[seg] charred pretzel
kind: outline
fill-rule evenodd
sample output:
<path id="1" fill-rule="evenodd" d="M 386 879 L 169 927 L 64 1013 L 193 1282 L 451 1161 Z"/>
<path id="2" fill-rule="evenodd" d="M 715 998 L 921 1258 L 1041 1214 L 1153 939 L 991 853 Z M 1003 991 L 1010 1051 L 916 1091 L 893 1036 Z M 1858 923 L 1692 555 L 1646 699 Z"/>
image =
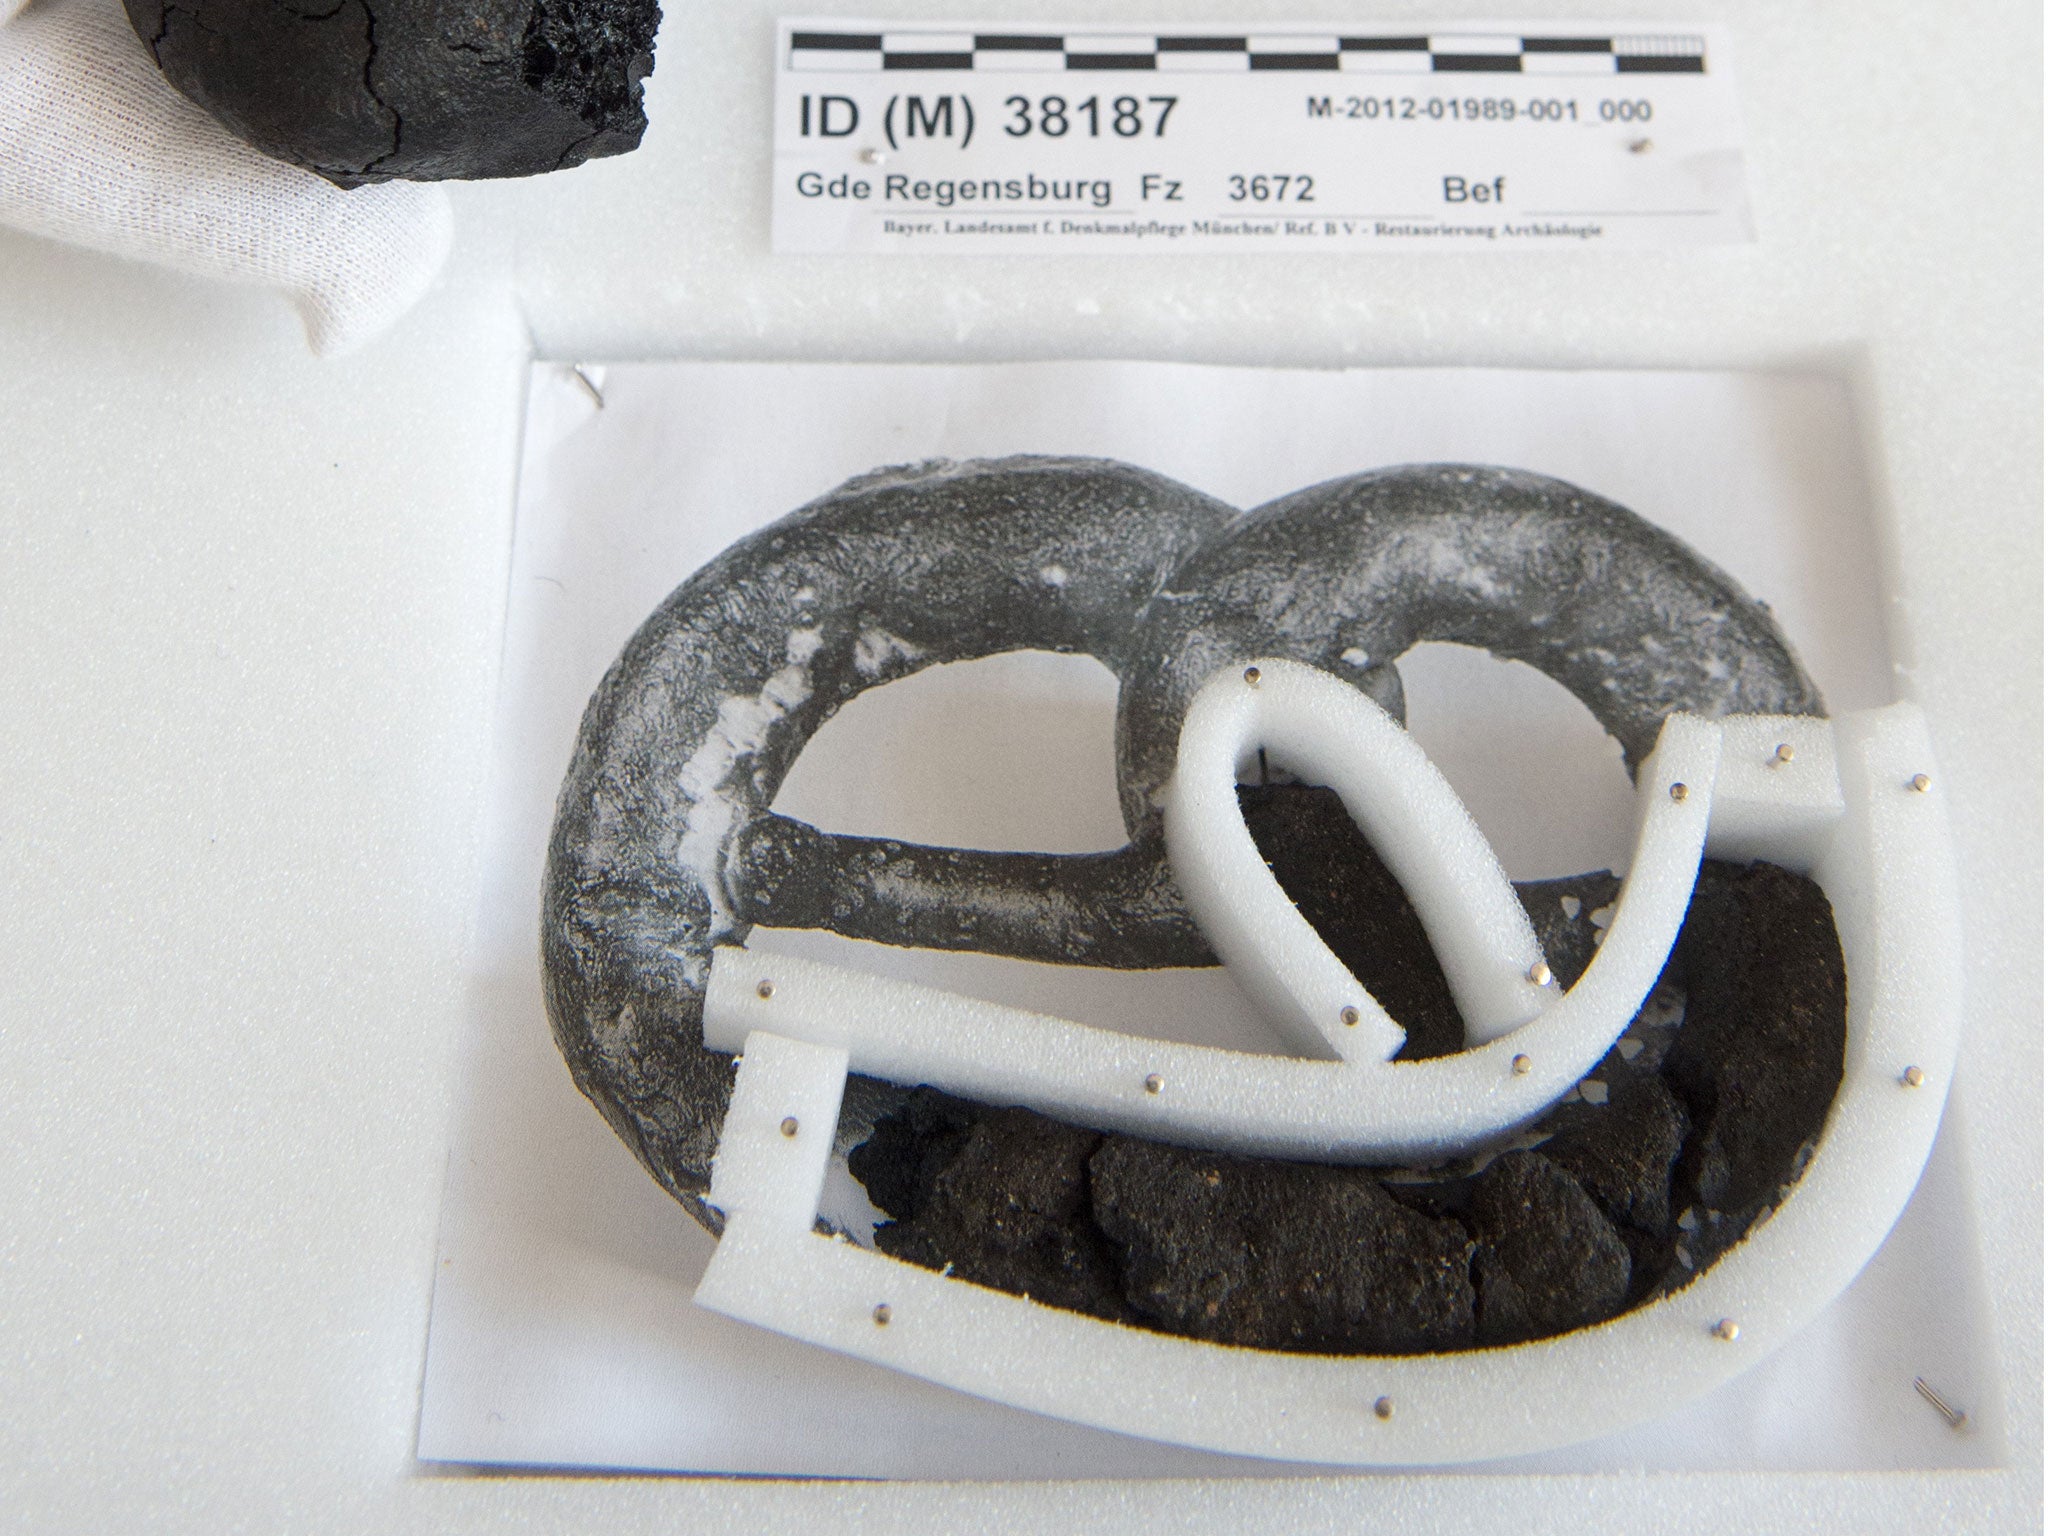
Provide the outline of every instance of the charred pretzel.
<path id="1" fill-rule="evenodd" d="M 1820 701 L 1768 614 L 1721 572 L 1624 508 L 1553 479 L 1498 469 L 1431 465 L 1373 472 L 1305 490 L 1244 514 L 1162 477 L 1107 461 L 1024 458 L 885 471 L 861 478 L 736 544 L 678 588 L 630 641 L 590 702 L 558 804 L 544 892 L 543 959 L 549 1017 L 575 1080 L 659 1181 L 709 1226 L 719 1218 L 702 1203 L 729 1089 L 728 1059 L 701 1044 L 703 988 L 713 946 L 740 942 L 754 923 L 819 928 L 882 942 L 1130 968 L 1214 963 L 1175 890 L 1157 810 L 1187 701 L 1204 677 L 1251 656 L 1287 656 L 1343 675 L 1400 717 L 1397 657 L 1420 640 L 1465 642 L 1538 667 L 1568 687 L 1620 741 L 1633 767 L 1669 713 L 1821 713 Z M 988 853 L 826 833 L 768 808 L 804 743 L 849 698 L 930 665 L 1024 648 L 1089 654 L 1119 677 L 1118 768 L 1129 843 L 1103 854 Z"/>

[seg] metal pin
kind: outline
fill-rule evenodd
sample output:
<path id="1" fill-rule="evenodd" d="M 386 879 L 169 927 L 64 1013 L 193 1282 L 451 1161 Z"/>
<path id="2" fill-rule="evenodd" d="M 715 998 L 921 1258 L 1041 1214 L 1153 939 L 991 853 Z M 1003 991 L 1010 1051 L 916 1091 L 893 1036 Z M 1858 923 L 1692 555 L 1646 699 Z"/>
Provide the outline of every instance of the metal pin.
<path id="1" fill-rule="evenodd" d="M 1791 743 L 1779 743 L 1774 752 L 1772 761 L 1774 766 L 1788 764 L 1794 760 L 1795 753 Z"/>
<path id="2" fill-rule="evenodd" d="M 1158 1073 L 1148 1074 L 1144 1081 L 1144 1089 L 1148 1094 L 1157 1095 L 1162 1091 L 1164 1085 L 1162 1077 Z"/>
<path id="3" fill-rule="evenodd" d="M 1683 802 L 1689 793 L 1687 785 L 1682 782 L 1675 782 L 1670 786 L 1669 795 L 1674 802 Z"/>
<path id="4" fill-rule="evenodd" d="M 1517 1054 L 1512 1058 L 1511 1067 L 1515 1075 L 1526 1075 L 1531 1071 L 1533 1064 L 1532 1060 L 1527 1054 Z"/>
<path id="5" fill-rule="evenodd" d="M 1711 1331 L 1716 1338 L 1726 1342 L 1732 1342 L 1739 1338 L 1740 1328 L 1734 1319 L 1724 1317 L 1715 1324 Z"/>
<path id="6" fill-rule="evenodd" d="M 1639 155 L 1648 153 L 1653 147 L 1653 142 L 1650 138 L 1645 137 L 1632 140 L 1628 146 L 1630 153 Z"/>
<path id="7" fill-rule="evenodd" d="M 1261 679 L 1260 669 L 1256 666 L 1247 666 L 1244 671 L 1243 676 L 1246 683 L 1252 686 L 1257 686 Z"/>
<path id="8" fill-rule="evenodd" d="M 1347 1005 L 1340 1010 L 1339 1018 L 1345 1027 L 1355 1027 L 1360 1021 L 1360 1012 L 1355 1006 Z"/>
<path id="9" fill-rule="evenodd" d="M 604 397 L 596 384 L 581 365 L 571 365 L 570 371 L 591 397 L 597 408 L 601 410 L 605 407 Z"/>
<path id="10" fill-rule="evenodd" d="M 1539 961 L 1531 966 L 1527 974 L 1530 981 L 1539 986 L 1546 986 L 1552 981 L 1552 973 L 1550 967 L 1544 961 Z"/>
<path id="11" fill-rule="evenodd" d="M 1383 1421 L 1389 1419 L 1393 1416 L 1394 1408 L 1393 1400 L 1387 1396 L 1380 1396 L 1373 1405 L 1373 1411 L 1376 1417 Z"/>
<path id="12" fill-rule="evenodd" d="M 1909 783 L 1910 788 L 1916 792 L 1925 794 L 1931 787 L 1931 779 L 1925 772 L 1914 774 Z"/>
<path id="13" fill-rule="evenodd" d="M 771 999 L 775 991 L 773 981 L 765 978 L 758 983 L 756 990 L 758 997 L 764 1000 Z"/>
<path id="14" fill-rule="evenodd" d="M 1968 1421 L 1968 1415 L 1948 1404 L 1924 1378 L 1916 1377 L 1913 1383 L 1915 1389 L 1943 1418 L 1951 1430 L 1961 1430 Z"/>
<path id="15" fill-rule="evenodd" d="M 1909 1065 L 1901 1074 L 1900 1081 L 1903 1085 L 1912 1088 L 1918 1088 L 1924 1084 L 1926 1076 L 1922 1068 L 1916 1065 Z"/>
<path id="16" fill-rule="evenodd" d="M 871 1315 L 876 1326 L 886 1326 L 891 1322 L 892 1312 L 890 1305 L 886 1303 L 876 1304 Z"/>
<path id="17" fill-rule="evenodd" d="M 870 165 L 878 165 L 884 163 L 888 158 L 886 152 L 878 148 L 869 147 L 861 150 L 860 157 L 863 162 Z"/>
<path id="18" fill-rule="evenodd" d="M 780 1130 L 782 1135 L 787 1138 L 794 1138 L 799 1132 L 799 1120 L 792 1116 L 783 1118 L 780 1124 Z"/>

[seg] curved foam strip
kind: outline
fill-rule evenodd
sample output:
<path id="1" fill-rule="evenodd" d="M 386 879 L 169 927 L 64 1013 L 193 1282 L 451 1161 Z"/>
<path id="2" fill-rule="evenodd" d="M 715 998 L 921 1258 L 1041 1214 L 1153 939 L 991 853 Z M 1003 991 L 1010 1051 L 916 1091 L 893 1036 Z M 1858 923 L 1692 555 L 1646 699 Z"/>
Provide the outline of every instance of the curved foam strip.
<path id="1" fill-rule="evenodd" d="M 1660 972 L 1687 906 L 1708 826 L 1720 736 L 1714 723 L 1674 715 L 1638 775 L 1641 820 L 1637 849 L 1605 940 L 1579 982 L 1542 1016 L 1481 1048 L 1419 1062 L 1279 1058 L 1150 1040 L 794 957 L 762 957 L 728 946 L 715 951 L 704 1011 L 705 1044 L 735 1051 L 755 1029 L 842 1049 L 854 1070 L 905 1084 L 928 1084 L 983 1101 L 1025 1105 L 1068 1120 L 1211 1149 L 1346 1162 L 1438 1158 L 1471 1148 L 1539 1116 L 1589 1072 L 1629 1024 Z M 1686 784 L 1684 799 L 1671 798 L 1673 783 Z"/>
<path id="2" fill-rule="evenodd" d="M 1558 1004 L 1535 1025 L 1518 1031 L 1508 1039 L 1531 1057 L 1530 1077 L 1567 1071 L 1571 1084 L 1591 1070 L 1631 1021 L 1663 969 L 1688 908 L 1707 839 L 1721 749 L 1719 726 L 1691 715 L 1674 715 L 1666 721 L 1655 749 L 1638 771 L 1639 830 L 1635 854 L 1618 896 L 1607 934 L 1584 973 Z"/>
<path id="3" fill-rule="evenodd" d="M 1164 807 L 1165 836 L 1176 880 L 1198 925 L 1240 985 L 1297 1046 L 1343 1059 L 1390 1058 L 1406 1035 L 1334 954 L 1276 882 L 1246 826 L 1237 795 L 1238 773 L 1261 746 L 1297 775 L 1333 788 L 1402 887 L 1424 925 L 1472 1043 L 1490 1041 L 1536 1017 L 1556 994 L 1531 978 L 1543 955 L 1530 922 L 1486 839 L 1451 787 L 1413 738 L 1366 695 L 1330 675 L 1297 662 L 1263 658 L 1249 668 L 1218 673 L 1198 692 L 1187 711 Z"/>
<path id="4" fill-rule="evenodd" d="M 1106 1429 L 1212 1450 L 1339 1465 L 1436 1465 L 1533 1452 L 1604 1434 L 1671 1409 L 1752 1367 L 1809 1322 L 1865 1266 L 1910 1196 L 1937 1129 L 1955 1055 L 1961 993 L 1957 901 L 1945 816 L 1918 709 L 1901 704 L 1838 721 L 1844 806 L 1813 872 L 1835 908 L 1850 980 L 1848 1055 L 1842 1084 L 1810 1166 L 1769 1219 L 1687 1288 L 1605 1323 L 1524 1347 L 1433 1356 L 1335 1357 L 1248 1350 L 1122 1327 L 950 1279 L 853 1245 L 800 1230 L 780 1196 L 748 1188 L 752 1180 L 787 1176 L 815 1192 L 802 1158 L 720 1162 L 733 1214 L 695 1297 L 706 1308 L 976 1395 Z M 784 1052 L 762 1036 L 732 1042 L 746 1048 L 724 1136 L 767 1142 L 787 1104 L 830 1102 L 844 1072 L 832 1052 Z M 1355 1071 L 1333 1063 L 1294 1063 L 1329 1075 Z M 729 975 L 746 973 L 745 957 L 726 951 Z M 1733 1338 L 1714 1330 L 1722 1318 L 1740 1324 Z M 1604 942 L 1599 965 L 1622 937 Z"/>

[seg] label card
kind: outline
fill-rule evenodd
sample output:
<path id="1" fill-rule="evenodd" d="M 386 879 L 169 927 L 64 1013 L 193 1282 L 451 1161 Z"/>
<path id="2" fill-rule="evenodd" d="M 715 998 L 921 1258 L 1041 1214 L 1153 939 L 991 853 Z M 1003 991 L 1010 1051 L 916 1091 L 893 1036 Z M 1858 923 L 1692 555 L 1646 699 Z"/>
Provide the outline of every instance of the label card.
<path id="1" fill-rule="evenodd" d="M 883 252 L 1040 253 L 1511 249 L 1618 244 L 1659 248 L 1752 240 L 1729 44 L 1719 26 L 1467 23 L 1428 33 L 1375 28 L 1086 25 L 891 28 L 887 23 L 785 20 L 778 26 L 773 209 L 777 253 Z"/>

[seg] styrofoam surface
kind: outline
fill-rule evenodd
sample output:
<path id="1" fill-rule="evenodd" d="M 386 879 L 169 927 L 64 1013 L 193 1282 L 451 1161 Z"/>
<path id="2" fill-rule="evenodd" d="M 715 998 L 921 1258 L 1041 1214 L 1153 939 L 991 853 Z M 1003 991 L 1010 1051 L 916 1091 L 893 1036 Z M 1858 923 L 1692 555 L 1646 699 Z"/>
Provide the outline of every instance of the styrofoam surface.
<path id="1" fill-rule="evenodd" d="M 1290 772 L 1334 788 L 1417 907 L 1471 1043 L 1494 1039 L 1526 1023 L 1555 998 L 1532 973 L 1543 957 L 1531 923 L 1479 827 L 1417 742 L 1361 693 L 1313 668 L 1276 659 L 1211 679 L 1190 703 L 1164 808 L 1165 836 L 1180 888 L 1213 948 L 1273 1022 L 1305 1052 L 1352 1062 L 1386 1061 L 1401 1047 L 1406 1035 L 1337 959 L 1274 880 L 1244 822 L 1236 797 L 1240 763 L 1264 747 Z"/>
<path id="2" fill-rule="evenodd" d="M 642 155 L 530 184 L 458 191 L 458 261 L 426 307 L 389 340 L 342 364 L 311 363 L 282 302 L 0 235 L 0 645 L 0 840 L 10 852 L 0 947 L 0 1512 L 25 1529 L 716 1528 L 1035 1532 L 1053 1528 L 1670 1530 L 2035 1529 L 2041 1504 L 2039 9 L 2020 0 L 1802 8 L 1745 0 L 1712 8 L 1737 39 L 1759 245 L 1701 255 L 1049 264 L 771 263 L 765 255 L 766 7 L 676 7 L 654 79 L 655 132 Z M 2001 1473 L 1390 1479 L 960 1487 L 434 1477 L 416 1470 L 410 1448 L 462 990 L 474 796 L 493 664 L 520 371 L 511 286 L 475 238 L 518 220 L 529 236 L 518 279 L 541 344 L 560 355 L 687 352 L 786 356 L 1143 355 L 1235 360 L 1833 367 L 1856 382 L 1889 526 L 1894 644 L 1940 748 L 1961 873 L 1969 1003 L 1957 1076 L 2012 1426 L 2013 1467 Z M 1520 5 L 1535 15 L 1684 18 L 1694 7 Z M 1313 12 L 1204 3 L 1189 18 Z M 1443 14 L 1398 3 L 1376 19 Z"/>
<path id="3" fill-rule="evenodd" d="M 1264 659 L 1258 710 L 1275 724 L 1293 715 L 1291 730 L 1252 734 L 1245 684 L 1234 677 L 1206 686 L 1191 708 L 1168 804 L 1168 844 L 1178 880 L 1210 941 L 1273 1029 L 1318 1054 L 1281 1057 L 1148 1038 L 1145 1029 L 1108 1030 L 801 957 L 718 949 L 704 1005 L 704 1043 L 731 1052 L 761 1030 L 848 1050 L 855 1069 L 908 1087 L 923 1083 L 984 1102 L 1025 1105 L 1065 1120 L 1203 1148 L 1332 1162 L 1449 1158 L 1533 1121 L 1579 1084 L 1634 1019 L 1661 973 L 1686 912 L 1707 834 L 1722 735 L 1712 722 L 1674 715 L 1640 772 L 1641 834 L 1602 944 L 1578 981 L 1560 997 L 1532 976 L 1542 957 L 1528 918 L 1476 824 L 1412 738 L 1349 686 L 1298 663 Z M 1293 773 L 1326 775 L 1352 806 L 1380 789 L 1369 832 L 1409 891 L 1449 971 L 1489 967 L 1520 1018 L 1495 1011 L 1492 1031 L 1461 1052 L 1425 1061 L 1390 1062 L 1402 1036 L 1380 1009 L 1393 1045 L 1345 1056 L 1341 1011 L 1378 1007 L 1280 889 L 1253 843 L 1236 801 L 1235 759 L 1263 741 Z M 1432 880 L 1447 869 L 1471 877 L 1479 900 Z M 1374 754 L 1406 764 L 1407 782 L 1362 765 Z M 1485 912 L 1488 876 L 1508 907 Z M 1200 801 L 1186 787 L 1195 777 L 1209 785 Z M 1666 792 L 1675 783 L 1692 789 L 1681 801 Z M 1343 726 L 1366 725 L 1363 742 Z"/>
<path id="4" fill-rule="evenodd" d="M 1602 945 L 1581 978 L 1561 996 L 1553 990 L 1528 918 L 1480 829 L 1414 739 L 1358 692 L 1302 664 L 1266 658 L 1245 674 L 1212 678 L 1191 704 L 1167 801 L 1167 842 L 1181 889 L 1236 982 L 1304 1057 L 1277 1057 L 1148 1038 L 1143 1027 L 1118 1032 L 803 957 L 718 948 L 704 1002 L 704 1043 L 733 1052 L 760 1030 L 850 1051 L 853 1069 L 903 1085 L 928 1084 L 984 1102 L 1025 1105 L 1071 1121 L 1207 1148 L 1335 1162 L 1449 1156 L 1529 1122 L 1578 1085 L 1636 1015 L 1661 972 L 1687 908 L 1705 843 L 1806 869 L 1829 846 L 1844 809 L 1832 726 L 1795 717 L 1737 716 L 1726 726 L 1681 715 L 1670 720 L 1638 776 L 1639 839 Z M 1272 747 L 1279 762 L 1337 788 L 1410 894 L 1447 969 L 1492 1009 L 1479 1030 L 1466 1006 L 1467 1051 L 1433 1061 L 1389 1064 L 1401 1033 L 1275 884 L 1236 805 L 1237 763 L 1257 747 Z M 1950 885 L 1942 884 L 1934 928 L 1905 926 L 1898 940 L 1953 942 Z M 1391 1043 L 1359 1049 L 1348 1036 L 1377 1016 Z M 1950 882 L 1945 832 L 1920 855 Z M 1942 1060 L 1952 1057 L 1953 997 L 1942 1005 Z M 1915 942 L 1896 945 L 1900 965 L 1927 953 Z M 1733 792 L 1718 794 L 1718 768 L 1729 758 Z M 1857 742 L 1869 722 L 1852 714 Z"/>
<path id="5" fill-rule="evenodd" d="M 1921 711 L 1902 704 L 1839 718 L 1846 808 L 1816 872 L 1833 903 L 1848 971 L 1850 1001 L 1843 1081 L 1807 1171 L 1776 1211 L 1721 1262 L 1679 1292 L 1610 1321 L 1524 1347 L 1388 1359 L 1324 1357 L 1235 1349 L 1118 1326 L 954 1281 L 811 1230 L 825 1179 L 825 1148 L 786 1145 L 819 1101 L 836 1106 L 849 1064 L 844 1048 L 748 1032 L 720 1145 L 711 1198 L 730 1218 L 695 1296 L 714 1311 L 975 1394 L 1081 1423 L 1237 1454 L 1345 1465 L 1428 1466 L 1548 1450 L 1607 1434 L 1702 1394 L 1781 1345 L 1846 1287 L 1892 1229 L 1931 1151 L 1953 1065 L 1960 1010 L 1960 955 L 1947 821 Z M 1655 805 L 1678 760 L 1700 788 L 1688 861 L 1650 871 L 1631 869 L 1608 939 L 1564 1002 L 1510 1039 L 1445 1060 L 1454 1086 L 1432 1096 L 1450 1101 L 1490 1058 L 1494 1084 L 1509 1080 L 1505 1054 L 1522 1037 L 1540 1059 L 1554 1052 L 1546 1034 L 1620 948 L 1651 937 L 1627 932 L 1631 886 L 1677 885 L 1677 905 L 1661 944 L 1636 955 L 1624 1024 L 1661 968 L 1697 866 L 1720 731 L 1707 721 L 1675 715 L 1639 775 L 1651 822 L 1677 811 Z M 1289 1064 L 1363 1078 L 1368 1086 L 1335 1090 L 1372 1107 L 1377 1128 L 1402 1119 L 1373 1100 L 1374 1075 L 1435 1080 L 1434 1063 Z M 1099 1121 L 1085 1076 L 1058 1069 L 1036 1075 L 1079 1080 L 1072 1097 L 1024 1101 Z M 984 1036 L 981 1043 L 1031 1070 L 1032 1044 Z M 1293 669 L 1262 662 L 1262 687 L 1281 693 Z M 1250 1078 L 1272 1058 L 1238 1057 L 1223 1071 Z M 830 1011 L 799 1005 L 790 1016 L 800 1030 Z M 1201 737 L 1199 696 L 1182 744 Z M 1057 1058 L 1062 1047 L 1051 1030 L 1038 1049 Z"/>
<path id="6" fill-rule="evenodd" d="M 816 1219 L 847 1073 L 847 1054 L 841 1049 L 756 1033 L 744 1042 L 754 1070 L 737 1075 L 727 1117 L 736 1134 L 721 1135 L 712 1171 L 710 1202 L 731 1217 L 742 1213 L 768 1229 L 809 1234 Z"/>

